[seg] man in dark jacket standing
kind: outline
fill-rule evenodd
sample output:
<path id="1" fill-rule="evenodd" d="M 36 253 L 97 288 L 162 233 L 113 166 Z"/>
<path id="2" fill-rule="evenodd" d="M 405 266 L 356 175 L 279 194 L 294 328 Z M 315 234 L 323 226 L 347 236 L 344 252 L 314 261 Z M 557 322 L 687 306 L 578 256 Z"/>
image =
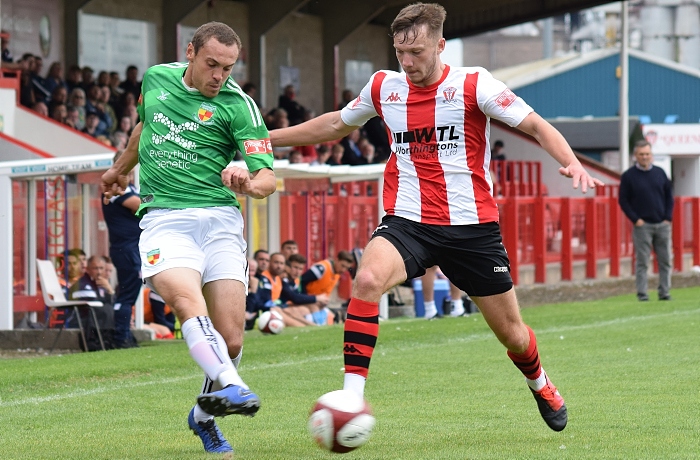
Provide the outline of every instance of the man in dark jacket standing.
<path id="1" fill-rule="evenodd" d="M 141 202 L 140 196 L 135 184 L 131 181 L 123 194 L 109 198 L 103 198 L 102 209 L 104 218 L 108 229 L 110 245 L 110 256 L 116 269 L 118 282 L 117 294 L 114 303 L 115 342 L 116 348 L 130 348 L 138 345 L 130 329 L 133 308 L 142 287 L 141 262 L 138 245 L 141 232 L 139 225 L 140 220 L 135 214 Z M 115 163 L 122 152 L 118 152 L 114 158 Z"/>
<path id="2" fill-rule="evenodd" d="M 620 185 L 619 203 L 623 211 L 634 225 L 633 234 L 636 262 L 635 268 L 637 297 L 641 301 L 648 301 L 647 286 L 647 274 L 651 251 L 653 247 L 659 270 L 658 300 L 670 300 L 671 272 L 671 224 L 674 202 L 672 185 L 664 170 L 652 164 L 653 158 L 649 142 L 643 140 L 637 142 L 634 149 L 635 164 L 622 174 Z"/>

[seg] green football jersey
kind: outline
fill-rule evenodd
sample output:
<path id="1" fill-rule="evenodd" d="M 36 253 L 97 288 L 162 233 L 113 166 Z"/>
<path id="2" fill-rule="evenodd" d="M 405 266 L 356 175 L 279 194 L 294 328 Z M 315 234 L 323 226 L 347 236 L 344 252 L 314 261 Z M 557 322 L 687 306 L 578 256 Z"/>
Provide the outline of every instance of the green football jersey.
<path id="1" fill-rule="evenodd" d="M 273 157 L 268 130 L 254 101 L 229 77 L 216 97 L 208 98 L 195 89 L 187 87 L 184 82 L 185 63 L 172 63 L 153 66 L 145 73 L 137 109 L 143 126 L 139 144 L 140 186 L 142 202 L 137 215 L 142 215 L 147 208 L 185 208 L 227 206 L 241 207 L 235 194 L 221 182 L 221 172 L 232 160 L 236 149 L 242 153 L 250 172 L 272 167 Z"/>

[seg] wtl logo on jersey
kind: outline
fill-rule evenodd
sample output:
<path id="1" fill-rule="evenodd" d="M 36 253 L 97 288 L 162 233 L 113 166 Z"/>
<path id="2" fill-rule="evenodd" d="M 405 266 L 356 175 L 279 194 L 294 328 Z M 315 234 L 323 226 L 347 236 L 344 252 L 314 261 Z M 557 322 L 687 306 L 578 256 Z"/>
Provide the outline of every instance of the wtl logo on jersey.
<path id="1" fill-rule="evenodd" d="M 212 123 L 212 118 L 216 110 L 216 107 L 205 102 L 199 107 L 197 114 L 197 119 L 201 124 L 208 125 Z"/>
<path id="2" fill-rule="evenodd" d="M 397 92 L 391 92 L 389 96 L 385 99 L 385 102 L 402 102 L 401 98 Z"/>
<path id="3" fill-rule="evenodd" d="M 455 101 L 455 97 L 457 89 L 453 87 L 448 87 L 443 90 L 443 94 L 444 98 L 443 103 L 451 104 Z"/>

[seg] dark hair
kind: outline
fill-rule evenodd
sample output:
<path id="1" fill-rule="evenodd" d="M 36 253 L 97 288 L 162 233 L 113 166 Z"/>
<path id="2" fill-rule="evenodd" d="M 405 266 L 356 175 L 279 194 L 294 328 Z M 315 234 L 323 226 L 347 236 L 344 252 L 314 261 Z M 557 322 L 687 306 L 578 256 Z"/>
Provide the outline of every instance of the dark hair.
<path id="1" fill-rule="evenodd" d="M 286 246 L 291 245 L 298 246 L 296 242 L 297 241 L 291 240 L 285 240 L 281 245 L 282 249 L 283 248 Z"/>
<path id="2" fill-rule="evenodd" d="M 307 261 L 306 257 L 300 254 L 294 254 L 290 255 L 286 262 L 286 265 L 291 266 L 292 263 L 299 263 L 305 265 L 306 265 Z"/>
<path id="3" fill-rule="evenodd" d="M 355 259 L 352 254 L 348 251 L 340 251 L 337 256 L 337 259 L 352 263 L 355 263 Z"/>
<path id="4" fill-rule="evenodd" d="M 77 257 L 82 256 L 86 256 L 86 254 L 84 250 L 80 248 L 74 248 L 69 250 L 69 255 L 72 255 Z"/>
<path id="5" fill-rule="evenodd" d="M 257 259 L 258 255 L 261 254 L 267 254 L 268 252 L 267 250 L 263 249 L 259 249 L 255 251 L 253 257 L 255 259 Z"/>
<path id="6" fill-rule="evenodd" d="M 250 82 L 246 82 L 242 87 L 243 92 L 248 93 L 252 88 L 253 90 L 257 89 L 257 87 L 254 83 Z"/>
<path id="7" fill-rule="evenodd" d="M 436 3 L 414 3 L 403 8 L 396 17 L 391 25 L 391 36 L 403 35 L 400 43 L 404 43 L 408 40 L 408 36 L 412 31 L 414 40 L 415 40 L 419 28 L 424 25 L 427 26 L 427 32 L 430 37 L 441 38 L 446 14 L 445 8 Z"/>
<path id="8" fill-rule="evenodd" d="M 239 49 L 243 47 L 240 38 L 232 28 L 225 24 L 218 22 L 210 22 L 205 24 L 204 24 L 197 29 L 191 41 L 193 45 L 195 55 L 211 38 L 215 38 L 217 41 L 226 46 L 230 46 L 237 45 Z"/>
<path id="9" fill-rule="evenodd" d="M 498 140 L 494 143 L 494 147 L 504 147 L 504 145 L 503 141 L 499 140 Z"/>

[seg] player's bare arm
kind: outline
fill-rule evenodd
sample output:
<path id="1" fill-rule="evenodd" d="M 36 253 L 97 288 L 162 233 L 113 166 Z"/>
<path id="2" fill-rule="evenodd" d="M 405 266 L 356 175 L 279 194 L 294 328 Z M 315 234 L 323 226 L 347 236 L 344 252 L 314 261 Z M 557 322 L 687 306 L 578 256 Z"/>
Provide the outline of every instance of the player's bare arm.
<path id="1" fill-rule="evenodd" d="M 123 194 L 128 185 L 128 173 L 135 167 L 138 162 L 138 147 L 143 125 L 140 121 L 134 128 L 128 142 L 127 146 L 112 167 L 103 174 L 101 178 L 101 186 L 106 198 Z"/>
<path id="2" fill-rule="evenodd" d="M 271 169 L 265 168 L 258 170 L 251 174 L 247 169 L 234 166 L 231 166 L 224 169 L 221 174 L 223 184 L 228 187 L 236 194 L 244 194 L 257 199 L 262 199 L 274 193 L 276 189 L 276 178 L 274 173 Z"/>
<path id="3" fill-rule="evenodd" d="M 359 127 L 353 126 L 349 126 L 344 123 L 340 115 L 340 111 L 336 111 L 327 113 L 295 126 L 269 131 L 270 139 L 273 146 L 291 146 L 308 145 L 340 139 L 344 137 Z"/>
<path id="4" fill-rule="evenodd" d="M 601 181 L 592 177 L 583 167 L 560 132 L 535 112 L 531 112 L 517 127 L 519 129 L 535 138 L 542 147 L 556 160 L 563 166 L 559 170 L 560 174 L 573 179 L 573 187 L 578 188 L 580 183 L 582 192 L 586 193 L 587 189 L 604 185 Z"/>

